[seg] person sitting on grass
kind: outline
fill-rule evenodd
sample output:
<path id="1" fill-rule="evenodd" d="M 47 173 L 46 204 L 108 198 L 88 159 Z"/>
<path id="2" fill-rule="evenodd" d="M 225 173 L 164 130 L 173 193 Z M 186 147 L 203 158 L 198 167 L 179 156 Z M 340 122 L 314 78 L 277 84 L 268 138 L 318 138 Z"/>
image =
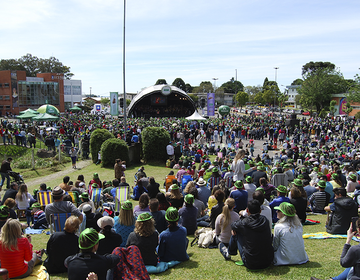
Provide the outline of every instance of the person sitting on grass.
<path id="1" fill-rule="evenodd" d="M 136 222 L 134 231 L 130 233 L 126 243 L 126 247 L 133 245 L 137 246 L 139 249 L 145 265 L 149 265 L 156 266 L 158 262 L 158 258 L 157 256 L 156 249 L 158 245 L 158 239 L 159 235 L 155 228 L 155 221 L 150 213 L 141 213 L 138 217 Z"/>
<path id="2" fill-rule="evenodd" d="M 290 204 L 290 199 L 286 196 L 287 192 L 287 188 L 283 185 L 280 185 L 276 188 L 277 192 L 277 198 L 274 199 L 269 205 L 272 211 L 272 219 L 273 223 L 276 223 L 278 221 L 276 209 L 275 211 L 274 207 L 278 206 L 284 202 L 289 202 Z"/>
<path id="3" fill-rule="evenodd" d="M 147 193 L 144 193 L 140 196 L 139 201 L 139 205 L 136 205 L 134 208 L 134 215 L 136 219 L 141 213 L 150 212 L 149 205 L 149 197 Z"/>
<path id="4" fill-rule="evenodd" d="M 114 228 L 116 233 L 121 235 L 123 241 L 120 245 L 120 247 L 125 247 L 129 234 L 134 230 L 135 226 L 135 219 L 133 213 L 133 206 L 131 201 L 128 200 L 121 204 L 121 207 L 119 215 L 114 217 Z"/>
<path id="5" fill-rule="evenodd" d="M 268 219 L 260 214 L 261 210 L 259 201 L 253 200 L 248 203 L 247 211 L 249 215 L 245 217 L 242 217 L 231 225 L 232 233 L 229 244 L 229 249 L 225 250 L 226 248 L 221 252 L 226 260 L 230 260 L 230 255 L 236 255 L 238 249 L 243 262 L 239 264 L 243 264 L 250 269 L 262 269 L 270 266 L 273 261 L 274 256 L 274 252 L 272 244 L 272 238 Z"/>
<path id="6" fill-rule="evenodd" d="M 178 211 L 175 207 L 169 207 L 166 212 L 166 216 L 165 217 L 169 224 L 168 228 L 160 234 L 159 238 L 158 255 L 160 262 L 181 261 L 185 261 L 189 259 L 189 257 L 186 251 L 188 245 L 187 232 L 186 228 L 178 225 L 179 216 Z"/>
<path id="7" fill-rule="evenodd" d="M 184 198 L 179 189 L 179 186 L 175 184 L 174 184 L 170 186 L 171 190 L 170 192 L 166 193 L 166 197 L 168 201 L 172 207 L 176 207 L 178 209 L 182 207 L 184 202 Z"/>
<path id="8" fill-rule="evenodd" d="M 184 226 L 187 230 L 187 235 L 193 235 L 195 232 L 197 228 L 197 213 L 198 209 L 194 206 L 193 207 L 194 200 L 194 196 L 191 194 L 187 194 L 184 199 L 185 205 L 185 207 L 183 207 L 179 210 L 179 214 L 182 219 L 182 226 Z"/>
<path id="9" fill-rule="evenodd" d="M 133 189 L 133 194 L 131 196 L 132 199 L 135 200 L 139 200 L 140 196 L 144 193 L 148 193 L 147 192 L 146 188 L 142 185 L 144 183 L 139 179 L 138 178 L 136 185 Z"/>
<path id="10" fill-rule="evenodd" d="M 325 191 L 326 185 L 326 181 L 322 180 L 319 180 L 317 184 L 319 191 L 314 193 L 310 196 L 309 201 L 312 212 L 317 213 L 321 213 L 323 214 L 327 212 L 324 209 L 329 203 L 331 195 L 327 192 Z"/>
<path id="11" fill-rule="evenodd" d="M 303 231 L 302 225 L 300 220 L 296 214 L 296 210 L 294 205 L 288 202 L 284 202 L 274 208 L 277 212 L 278 221 L 275 226 L 274 229 L 273 245 L 274 249 L 274 265 L 286 265 L 303 264 L 309 261 L 309 259 L 305 251 L 304 242 L 302 235 Z"/>
<path id="12" fill-rule="evenodd" d="M 96 252 L 99 246 L 99 241 L 105 237 L 101 234 L 99 234 L 96 230 L 92 228 L 88 228 L 81 233 L 79 237 L 79 243 L 80 253 L 70 256 L 65 259 L 64 263 L 68 270 L 68 279 L 71 280 L 86 279 L 89 272 L 93 272 L 97 274 L 99 280 L 105 280 L 108 270 L 113 268 L 120 262 L 120 257 L 112 254 L 108 254 L 104 256 L 96 254 Z"/>
<path id="13" fill-rule="evenodd" d="M 48 224 L 46 218 L 45 212 L 42 209 L 41 211 L 41 207 L 40 203 L 33 203 L 33 205 L 28 209 L 32 210 L 33 218 L 33 224 L 32 228 L 35 229 L 46 229 L 48 228 Z"/>

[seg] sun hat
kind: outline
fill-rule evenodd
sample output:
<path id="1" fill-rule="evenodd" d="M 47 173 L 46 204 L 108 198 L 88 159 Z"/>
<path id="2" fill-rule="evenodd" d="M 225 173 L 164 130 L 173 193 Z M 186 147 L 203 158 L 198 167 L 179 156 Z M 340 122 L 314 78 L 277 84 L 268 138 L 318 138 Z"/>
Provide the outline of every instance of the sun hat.
<path id="1" fill-rule="evenodd" d="M 263 166 L 261 165 L 257 167 L 257 170 L 264 171 L 266 168 Z"/>
<path id="2" fill-rule="evenodd" d="M 104 228 L 107 226 L 109 226 L 113 227 L 114 225 L 114 219 L 112 217 L 108 216 L 104 216 L 97 220 L 97 225 L 101 228 L 103 229 Z"/>
<path id="3" fill-rule="evenodd" d="M 100 186 L 96 183 L 94 183 L 90 186 L 93 188 L 98 188 Z"/>
<path id="4" fill-rule="evenodd" d="M 85 204 L 82 209 L 83 209 L 83 212 L 88 212 L 92 210 L 92 206 L 89 204 Z"/>
<path id="5" fill-rule="evenodd" d="M 319 172 L 321 171 L 317 172 L 317 176 L 320 177 L 324 175 L 323 172 Z"/>
<path id="6" fill-rule="evenodd" d="M 234 183 L 234 184 L 237 189 L 241 189 L 245 186 L 243 186 L 243 182 L 240 180 L 239 180 Z"/>
<path id="7" fill-rule="evenodd" d="M 252 177 L 251 176 L 247 176 L 245 179 L 247 183 L 252 183 Z"/>
<path id="8" fill-rule="evenodd" d="M 152 218 L 152 215 L 150 213 L 146 212 L 145 213 L 141 213 L 137 218 L 138 223 L 139 222 L 143 222 L 149 220 L 153 219 Z"/>
<path id="9" fill-rule="evenodd" d="M 132 210 L 133 208 L 132 202 L 128 200 L 127 200 L 121 205 L 121 209 L 126 210 Z"/>
<path id="10" fill-rule="evenodd" d="M 8 206 L 4 205 L 3 205 L 1 206 L 0 207 L 0 219 L 5 219 L 9 217 L 10 215 L 10 210 Z"/>
<path id="11" fill-rule="evenodd" d="M 194 196 L 192 194 L 188 194 L 184 197 L 184 201 L 188 204 L 191 204 L 191 206 L 194 202 Z"/>
<path id="12" fill-rule="evenodd" d="M 275 189 L 281 193 L 287 193 L 287 189 L 286 186 L 282 185 L 280 185 Z"/>
<path id="13" fill-rule="evenodd" d="M 93 176 L 94 179 L 100 178 L 99 177 L 98 173 L 94 173 Z"/>
<path id="14" fill-rule="evenodd" d="M 52 195 L 55 196 L 63 196 L 65 192 L 61 187 L 57 186 L 52 190 Z"/>
<path id="15" fill-rule="evenodd" d="M 79 197 L 81 198 L 88 199 L 89 198 L 89 194 L 87 192 L 83 192 Z"/>
<path id="16" fill-rule="evenodd" d="M 319 168 L 318 167 L 314 167 L 313 170 L 314 172 L 318 172 L 319 170 Z"/>
<path id="17" fill-rule="evenodd" d="M 212 170 L 213 174 L 214 173 L 218 172 L 218 170 L 215 166 Z"/>
<path id="18" fill-rule="evenodd" d="M 302 179 L 295 179 L 293 183 L 294 185 L 302 187 L 300 186 L 303 186 L 303 184 L 301 180 Z"/>
<path id="19" fill-rule="evenodd" d="M 207 183 L 203 178 L 199 178 L 196 184 L 199 186 L 203 186 L 207 185 Z"/>
<path id="20" fill-rule="evenodd" d="M 41 208 L 41 207 L 40 203 L 36 202 L 38 203 L 34 203 L 31 205 L 32 206 L 28 208 L 31 210 L 35 208 Z"/>
<path id="21" fill-rule="evenodd" d="M 331 176 L 331 177 L 333 180 L 338 179 L 338 174 L 337 173 L 333 173 Z"/>
<path id="22" fill-rule="evenodd" d="M 321 180 L 317 182 L 317 184 L 319 187 L 320 188 L 326 188 L 326 181 L 322 180 Z"/>
<path id="23" fill-rule="evenodd" d="M 355 173 L 353 173 L 349 175 L 349 177 L 351 180 L 355 180 L 357 177 Z"/>
<path id="24" fill-rule="evenodd" d="M 170 222 L 175 222 L 179 220 L 178 210 L 174 207 L 169 207 L 166 212 L 165 219 Z"/>
<path id="25" fill-rule="evenodd" d="M 79 248 L 84 250 L 89 249 L 96 245 L 101 239 L 105 238 L 106 237 L 102 234 L 99 234 L 95 229 L 91 228 L 88 228 L 83 231 L 82 232 L 79 237 Z M 91 244 L 85 247 L 84 243 L 88 243 Z"/>
<path id="26" fill-rule="evenodd" d="M 179 186 L 176 184 L 174 184 L 170 186 L 170 189 L 173 190 L 179 189 Z"/>
<path id="27" fill-rule="evenodd" d="M 288 202 L 284 202 L 279 205 L 280 206 L 275 206 L 274 209 L 277 210 L 281 211 L 284 215 L 291 217 L 294 217 L 296 214 L 296 210 L 294 205 Z"/>
<path id="28" fill-rule="evenodd" d="M 261 187 L 259 187 L 254 190 L 256 191 L 261 191 L 264 195 L 266 193 L 264 189 Z"/>

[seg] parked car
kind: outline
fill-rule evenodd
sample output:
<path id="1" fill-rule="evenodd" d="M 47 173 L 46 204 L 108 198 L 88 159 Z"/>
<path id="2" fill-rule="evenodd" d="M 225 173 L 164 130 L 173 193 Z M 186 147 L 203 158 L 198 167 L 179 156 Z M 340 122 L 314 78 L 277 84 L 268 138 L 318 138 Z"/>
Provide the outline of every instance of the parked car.
<path id="1" fill-rule="evenodd" d="M 302 113 L 302 115 L 309 116 L 310 116 L 310 112 L 308 111 L 306 111 Z"/>

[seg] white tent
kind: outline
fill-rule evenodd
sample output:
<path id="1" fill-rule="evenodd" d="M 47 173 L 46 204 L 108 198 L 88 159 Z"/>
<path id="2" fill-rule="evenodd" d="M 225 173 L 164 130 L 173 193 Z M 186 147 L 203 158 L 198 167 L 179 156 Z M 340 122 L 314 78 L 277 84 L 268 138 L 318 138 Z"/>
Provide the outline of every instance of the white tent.
<path id="1" fill-rule="evenodd" d="M 185 119 L 189 120 L 206 120 L 206 118 L 202 117 L 195 109 L 195 112 L 190 116 Z"/>

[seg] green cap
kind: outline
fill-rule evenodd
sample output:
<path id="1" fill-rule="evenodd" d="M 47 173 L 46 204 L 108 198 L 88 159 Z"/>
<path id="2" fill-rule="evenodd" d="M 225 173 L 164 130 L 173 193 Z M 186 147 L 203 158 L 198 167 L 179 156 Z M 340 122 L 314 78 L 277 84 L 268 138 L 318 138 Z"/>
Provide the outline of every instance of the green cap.
<path id="1" fill-rule="evenodd" d="M 174 184 L 170 186 L 171 190 L 174 190 L 179 189 L 179 186 L 176 184 Z"/>
<path id="2" fill-rule="evenodd" d="M 4 205 L 3 205 L 1 206 L 0 207 L 0 219 L 5 219 L 9 217 L 10 215 L 10 210 L 8 206 Z"/>
<path id="3" fill-rule="evenodd" d="M 252 183 L 252 181 L 253 181 L 251 176 L 247 176 L 245 179 L 247 183 Z"/>
<path id="4" fill-rule="evenodd" d="M 257 187 L 255 191 L 260 191 L 264 194 L 265 194 L 265 190 L 261 187 L 258 187 L 258 189 Z"/>
<path id="5" fill-rule="evenodd" d="M 83 231 L 82 232 L 79 237 L 79 248 L 84 250 L 89 249 L 96 245 L 101 239 L 105 238 L 106 237 L 102 234 L 99 234 L 95 229 L 91 228 L 88 228 Z M 84 245 L 84 243 L 88 244 L 88 246 Z"/>
<path id="6" fill-rule="evenodd" d="M 274 209 L 277 210 L 281 211 L 284 215 L 291 217 L 294 217 L 296 213 L 296 210 L 294 205 L 288 202 L 284 202 L 279 205 L 280 206 L 275 206 Z"/>
<path id="7" fill-rule="evenodd" d="M 298 177 L 298 179 L 304 179 L 304 175 L 303 174 L 299 174 Z"/>
<path id="8" fill-rule="evenodd" d="M 302 187 L 300 186 L 303 186 L 303 184 L 301 180 L 302 179 L 295 179 L 293 183 L 294 185 Z"/>
<path id="9" fill-rule="evenodd" d="M 331 177 L 333 180 L 338 179 L 338 174 L 337 173 L 333 173 L 331 176 Z"/>
<path id="10" fill-rule="evenodd" d="M 353 173 L 349 175 L 349 178 L 352 180 L 356 180 L 357 177 L 355 173 Z"/>
<path id="11" fill-rule="evenodd" d="M 234 184 L 236 188 L 241 189 L 244 187 L 243 184 L 244 183 L 240 180 L 239 180 L 234 183 Z"/>
<path id="12" fill-rule="evenodd" d="M 191 206 L 194 202 L 194 196 L 192 194 L 188 194 L 184 197 L 184 201 L 188 204 L 191 204 Z"/>
<path id="13" fill-rule="evenodd" d="M 133 208 L 132 202 L 128 200 L 127 200 L 121 205 L 121 209 L 126 210 L 132 210 Z"/>
<path id="14" fill-rule="evenodd" d="M 178 210 L 174 207 L 169 207 L 166 212 L 165 219 L 170 222 L 175 222 L 179 220 Z"/>
<path id="15" fill-rule="evenodd" d="M 287 189 L 286 186 L 282 185 L 280 185 L 275 189 L 281 193 L 287 193 Z"/>
<path id="16" fill-rule="evenodd" d="M 141 213 L 137 218 L 138 223 L 139 222 L 143 222 L 149 220 L 153 219 L 152 218 L 152 215 L 150 213 L 146 212 L 145 213 Z"/>
<path id="17" fill-rule="evenodd" d="M 93 176 L 94 179 L 100 178 L 99 177 L 98 173 L 94 173 Z"/>
<path id="18" fill-rule="evenodd" d="M 41 208 L 41 207 L 40 203 L 36 202 L 38 203 L 33 203 L 31 207 L 29 207 L 30 210 L 36 208 Z"/>
<path id="19" fill-rule="evenodd" d="M 263 171 L 267 169 L 262 165 L 261 165 L 257 167 L 257 170 Z"/>
<path id="20" fill-rule="evenodd" d="M 98 188 L 100 186 L 96 183 L 94 183 L 90 186 L 93 188 Z"/>
<path id="21" fill-rule="evenodd" d="M 326 188 L 326 181 L 322 180 L 318 181 L 317 186 L 318 184 L 319 188 Z"/>
<path id="22" fill-rule="evenodd" d="M 218 170 L 215 166 L 212 170 L 213 173 L 214 171 L 214 173 L 218 172 Z"/>
<path id="23" fill-rule="evenodd" d="M 83 192 L 79 197 L 81 198 L 88 199 L 89 198 L 89 194 L 87 192 Z"/>

